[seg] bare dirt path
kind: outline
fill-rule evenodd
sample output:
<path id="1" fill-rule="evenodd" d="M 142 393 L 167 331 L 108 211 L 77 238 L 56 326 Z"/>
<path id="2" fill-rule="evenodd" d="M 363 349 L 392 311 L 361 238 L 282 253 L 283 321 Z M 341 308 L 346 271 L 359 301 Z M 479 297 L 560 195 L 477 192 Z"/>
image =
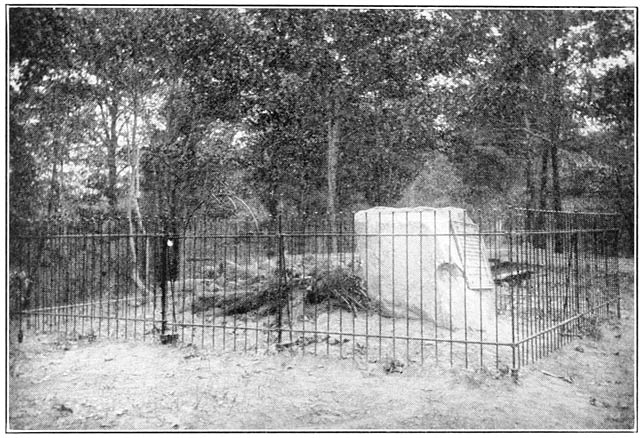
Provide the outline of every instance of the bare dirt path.
<path id="1" fill-rule="evenodd" d="M 631 429 L 635 427 L 635 377 L 634 373 L 635 317 L 633 302 L 633 280 L 631 272 L 622 275 L 623 305 L 622 320 L 604 322 L 600 339 L 580 338 L 549 357 L 521 370 L 519 382 L 493 371 L 435 369 L 428 366 L 406 369 L 403 373 L 387 374 L 379 364 L 280 353 L 253 355 L 230 352 L 203 352 L 190 347 L 180 348 L 155 344 L 106 340 L 71 342 L 51 336 L 28 334 L 23 343 L 10 345 L 9 411 L 8 428 L 15 430 L 113 430 L 234 429 L 253 430 L 276 429 L 504 429 Z"/>

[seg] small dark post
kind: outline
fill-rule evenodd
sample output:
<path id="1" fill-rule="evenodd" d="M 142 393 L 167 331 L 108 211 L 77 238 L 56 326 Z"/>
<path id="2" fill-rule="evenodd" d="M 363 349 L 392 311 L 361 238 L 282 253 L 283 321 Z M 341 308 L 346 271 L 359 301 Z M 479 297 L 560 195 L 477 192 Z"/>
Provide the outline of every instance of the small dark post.
<path id="1" fill-rule="evenodd" d="M 514 284 L 513 281 L 510 285 L 511 318 L 511 333 L 512 363 L 512 368 L 511 373 L 515 380 L 517 380 L 518 372 L 518 354 L 516 338 L 517 325 L 517 321 Z M 507 235 L 509 244 L 508 253 L 509 261 L 513 267 L 514 260 L 513 249 L 514 215 L 514 207 L 509 207 L 509 229 Z"/>
<path id="2" fill-rule="evenodd" d="M 165 338 L 167 327 L 167 282 L 168 274 L 167 276 L 168 260 L 168 247 L 169 239 L 167 235 L 164 235 L 160 240 L 159 244 L 161 252 L 161 258 L 159 263 L 160 267 L 160 279 L 159 277 L 161 294 L 161 334 L 160 334 L 162 342 Z"/>

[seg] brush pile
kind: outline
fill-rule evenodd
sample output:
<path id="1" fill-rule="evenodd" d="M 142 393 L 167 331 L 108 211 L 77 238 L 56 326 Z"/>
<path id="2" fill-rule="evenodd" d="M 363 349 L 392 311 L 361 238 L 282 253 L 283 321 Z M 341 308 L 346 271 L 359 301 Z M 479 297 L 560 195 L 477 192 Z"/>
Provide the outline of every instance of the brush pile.
<path id="1" fill-rule="evenodd" d="M 241 290 L 219 290 L 214 295 L 199 297 L 192 305 L 193 313 L 215 309 L 219 309 L 218 313 L 224 315 L 247 314 L 251 313 L 257 316 L 284 315 L 291 321 L 305 313 L 313 312 L 315 308 L 342 308 L 355 314 L 360 311 L 368 311 L 372 305 L 360 277 L 345 268 L 336 267 L 328 270 L 316 270 L 305 276 L 294 274 L 290 271 L 276 272 L 264 280 Z"/>
<path id="2" fill-rule="evenodd" d="M 306 299 L 307 303 L 313 305 L 328 301 L 336 306 L 349 310 L 355 314 L 359 311 L 367 311 L 371 308 L 371 303 L 367 293 L 363 286 L 361 278 L 354 273 L 338 267 L 331 270 L 316 272 L 310 277 L 310 283 L 307 287 Z"/>

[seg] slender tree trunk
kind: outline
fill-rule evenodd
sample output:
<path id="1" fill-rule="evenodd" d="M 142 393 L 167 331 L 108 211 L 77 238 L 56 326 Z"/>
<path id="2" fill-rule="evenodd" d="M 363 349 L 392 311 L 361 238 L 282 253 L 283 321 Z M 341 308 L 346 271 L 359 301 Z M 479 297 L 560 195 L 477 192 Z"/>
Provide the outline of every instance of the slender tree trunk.
<path id="1" fill-rule="evenodd" d="M 136 143 L 134 143 L 135 159 L 134 163 L 135 165 L 135 187 L 134 210 L 140 232 L 145 235 L 146 231 L 140 207 L 140 149 Z M 147 281 L 150 273 L 151 253 L 150 241 L 148 237 L 145 237 L 144 262 L 144 277 Z"/>
<path id="2" fill-rule="evenodd" d="M 330 242 L 332 252 L 336 252 L 337 248 L 336 233 L 336 222 L 337 212 L 336 205 L 337 185 L 336 187 L 339 143 L 339 128 L 338 109 L 337 100 L 331 104 L 331 111 L 328 123 L 328 139 L 327 162 L 327 177 L 328 199 L 328 213 L 330 224 L 330 231 L 332 235 Z"/>
<path id="3" fill-rule="evenodd" d="M 533 179 L 533 165 L 532 158 L 529 153 L 526 163 L 525 168 L 525 172 L 527 199 L 526 205 L 528 217 L 527 224 L 527 228 L 531 229 L 532 226 L 533 214 L 532 210 L 536 207 L 536 188 Z"/>
<path id="4" fill-rule="evenodd" d="M 547 188 L 548 180 L 548 166 L 549 168 L 548 160 L 550 153 L 550 144 L 545 142 L 542 153 L 542 157 L 540 179 L 539 204 L 539 208 L 543 210 L 547 209 L 547 200 L 548 192 Z"/>
<path id="5" fill-rule="evenodd" d="M 566 114 L 564 103 L 561 98 L 563 91 L 563 87 L 559 77 L 560 73 L 558 68 L 553 78 L 554 98 L 550 114 L 550 131 L 549 135 L 550 141 L 550 147 L 549 151 L 551 156 L 552 188 L 552 206 L 554 211 L 562 211 L 562 204 L 560 184 L 559 165 L 558 148 L 561 141 L 561 120 L 565 118 Z"/>
<path id="6" fill-rule="evenodd" d="M 266 201 L 266 208 L 269 214 L 273 221 L 275 221 L 279 213 L 278 206 L 279 208 L 279 202 L 278 197 L 276 193 L 278 189 L 277 184 L 272 184 L 273 186 L 271 191 Z"/>
<path id="7" fill-rule="evenodd" d="M 134 193 L 135 189 L 135 178 L 134 173 L 135 171 L 133 163 L 134 159 L 134 155 L 133 151 L 135 147 L 134 143 L 135 141 L 135 126 L 132 131 L 132 139 L 128 146 L 128 156 L 130 168 L 128 191 L 128 204 L 127 213 L 129 232 L 129 239 L 131 255 L 132 275 L 133 279 L 136 276 L 135 273 L 137 269 L 137 255 L 134 235 L 136 231 L 134 227 L 133 217 L 134 203 L 135 197 Z M 134 115 L 134 119 L 136 119 L 136 115 Z"/>
<path id="8" fill-rule="evenodd" d="M 533 178 L 533 155 L 530 131 L 530 123 L 528 118 L 525 114 L 524 121 L 527 134 L 526 143 L 526 153 L 527 157 L 526 162 L 525 176 L 526 180 L 527 196 L 528 197 L 526 205 L 527 210 L 526 219 L 526 229 L 531 230 L 534 228 L 534 215 L 532 210 L 536 208 L 537 204 L 537 193 L 535 184 Z"/>
<path id="9" fill-rule="evenodd" d="M 632 255 L 634 253 L 633 242 L 635 241 L 634 236 L 634 230 L 635 224 L 632 205 L 624 201 L 624 196 L 620 195 L 616 197 L 617 208 L 620 214 L 622 223 L 614 224 L 614 227 L 619 229 L 621 233 L 620 238 L 620 242 L 617 242 L 617 251 L 622 248 L 628 255 Z M 621 172 L 621 170 L 617 168 L 613 173 L 613 180 L 619 191 L 629 184 L 624 184 Z M 624 229 L 626 233 L 622 233 Z"/>
<path id="10" fill-rule="evenodd" d="M 558 146 L 553 142 L 550 147 L 551 158 L 552 174 L 552 193 L 553 209 L 556 211 L 562 211 L 562 203 L 560 183 L 559 169 Z"/>
<path id="11" fill-rule="evenodd" d="M 552 175 L 552 207 L 555 212 L 560 212 L 562 209 L 562 198 L 560 185 L 559 164 L 558 149 L 561 143 L 562 136 L 563 122 L 567 116 L 566 106 L 563 100 L 564 89 L 561 77 L 563 73 L 561 64 L 557 64 L 553 77 L 553 94 L 554 98 L 550 110 L 550 135 L 549 133 L 550 143 L 551 169 Z M 555 252 L 561 252 L 563 248 L 563 240 L 561 235 L 557 234 L 554 239 Z M 556 230 L 561 230 L 565 225 L 562 216 L 557 213 L 554 218 Z M 563 15 L 563 28 L 565 19 Z"/>
<path id="12" fill-rule="evenodd" d="M 384 177 L 385 169 L 382 165 L 383 159 L 379 157 L 383 155 L 384 146 L 384 142 L 381 129 L 382 119 L 379 112 L 376 112 L 375 117 L 375 149 L 377 152 L 378 157 L 377 166 L 377 186 L 376 203 L 381 205 L 385 203 L 383 198 L 384 198 L 386 192 L 382 189 L 384 186 L 383 175 Z"/>
<path id="13" fill-rule="evenodd" d="M 128 196 L 128 208 L 127 213 L 129 229 L 129 237 L 131 256 L 131 277 L 136 287 L 142 290 L 147 296 L 147 291 L 144 283 L 141 279 L 139 274 L 137 256 L 136 239 L 134 235 L 137 230 L 134 224 L 134 215 L 138 211 L 137 219 L 141 218 L 138 206 L 138 182 L 139 178 L 138 157 L 138 146 L 136 137 L 138 112 L 137 97 L 135 94 L 134 99 L 133 118 L 132 137 L 129 150 L 130 172 Z M 142 221 L 139 220 L 138 229 L 143 232 Z"/>
<path id="14" fill-rule="evenodd" d="M 144 235 L 146 232 L 140 208 L 140 197 L 141 193 L 140 186 L 140 148 L 138 144 L 136 135 L 137 133 L 138 111 L 138 98 L 135 93 L 134 100 L 134 113 L 132 139 L 132 151 L 133 195 L 133 207 L 137 222 L 138 230 Z M 145 273 L 149 272 L 149 242 L 146 237 L 145 260 Z"/>
<path id="15" fill-rule="evenodd" d="M 552 185 L 553 207 L 554 211 L 558 212 L 562 211 L 562 205 L 560 185 L 558 160 L 558 147 L 555 141 L 553 141 L 550 148 L 552 167 Z M 557 234 L 554 239 L 556 252 L 562 252 L 564 243 L 561 235 Z M 555 215 L 555 225 L 557 230 L 560 230 L 564 228 L 564 223 L 561 215 Z"/>
<path id="16" fill-rule="evenodd" d="M 539 204 L 538 208 L 541 210 L 547 210 L 547 199 L 549 192 L 547 188 L 548 178 L 548 160 L 550 152 L 549 148 L 550 146 L 547 141 L 543 146 L 542 154 L 539 195 Z M 546 230 L 546 214 L 540 210 L 536 215 L 536 219 L 535 230 Z M 537 235 L 535 240 L 534 245 L 540 248 L 544 248 L 546 244 L 546 238 L 542 235 Z"/>
<path id="17" fill-rule="evenodd" d="M 56 159 L 52 165 L 52 169 L 50 181 L 50 185 L 48 201 L 47 210 L 47 217 L 49 221 L 53 213 L 54 213 L 54 209 L 57 209 L 59 204 L 59 195 L 60 193 L 58 179 L 58 164 Z"/>
<path id="18" fill-rule="evenodd" d="M 60 202 L 60 192 L 58 180 L 58 165 L 57 158 L 53 161 L 50 182 L 49 194 L 47 204 L 46 228 L 50 226 L 53 213 L 57 210 Z M 39 241 L 36 259 L 38 261 L 34 264 L 28 278 L 33 278 L 38 266 L 43 263 L 44 250 L 46 243 L 45 233 L 39 240 Z"/>
<path id="19" fill-rule="evenodd" d="M 551 77 L 552 83 L 552 104 L 549 109 L 550 119 L 550 147 L 552 174 L 552 206 L 554 211 L 559 212 L 562 210 L 562 200 L 560 184 L 559 165 L 558 149 L 561 143 L 562 135 L 568 117 L 568 113 L 564 96 L 565 74 L 564 57 L 561 53 L 562 48 L 560 39 L 554 39 L 553 43 L 555 56 L 554 67 L 554 71 Z M 552 30 L 557 34 L 564 35 L 568 26 L 566 13 L 563 11 L 556 18 L 552 25 Z M 557 227 L 563 225 L 559 214 L 557 218 Z M 555 246 L 559 246 L 558 238 Z"/>
<path id="20" fill-rule="evenodd" d="M 108 178 L 107 196 L 109 203 L 112 216 L 116 217 L 118 199 L 116 190 L 117 180 L 117 176 L 116 157 L 118 141 L 117 130 L 117 125 L 118 109 L 116 104 L 112 103 L 109 107 L 110 126 L 109 127 L 109 136 L 107 140 L 107 156 Z"/>
<path id="21" fill-rule="evenodd" d="M 60 203 L 60 191 L 58 179 L 59 172 L 58 169 L 58 148 L 54 145 L 56 157 L 53 161 L 50 182 L 49 193 L 47 203 L 47 213 L 45 225 L 48 229 L 51 223 L 51 219 L 55 209 L 56 211 Z M 46 236 L 47 230 L 46 228 L 39 239 L 35 256 L 35 262 L 30 264 L 27 278 L 34 278 L 39 267 L 43 263 L 45 252 L 44 250 L 47 242 Z M 24 298 L 28 301 L 30 298 L 30 290 L 28 285 Z"/>

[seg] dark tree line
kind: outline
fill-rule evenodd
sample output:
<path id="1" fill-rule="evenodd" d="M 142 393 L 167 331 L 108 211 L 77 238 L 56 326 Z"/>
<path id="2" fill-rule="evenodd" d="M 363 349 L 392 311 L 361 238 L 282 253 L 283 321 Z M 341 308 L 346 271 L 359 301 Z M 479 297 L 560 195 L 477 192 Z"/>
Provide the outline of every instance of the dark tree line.
<path id="1" fill-rule="evenodd" d="M 251 214 L 255 220 L 263 214 L 327 212 L 330 216 L 370 205 L 397 205 L 420 175 L 433 172 L 433 179 L 455 178 L 459 184 L 450 201 L 478 208 L 512 205 L 556 210 L 567 209 L 617 210 L 623 215 L 626 241 L 633 242 L 634 212 L 634 11 L 622 9 L 594 10 L 259 9 L 9 8 L 10 127 L 10 219 L 12 232 L 35 218 L 126 217 L 129 231 L 145 231 L 145 216 L 161 217 L 169 234 L 179 233 L 199 212 L 216 217 Z"/>

